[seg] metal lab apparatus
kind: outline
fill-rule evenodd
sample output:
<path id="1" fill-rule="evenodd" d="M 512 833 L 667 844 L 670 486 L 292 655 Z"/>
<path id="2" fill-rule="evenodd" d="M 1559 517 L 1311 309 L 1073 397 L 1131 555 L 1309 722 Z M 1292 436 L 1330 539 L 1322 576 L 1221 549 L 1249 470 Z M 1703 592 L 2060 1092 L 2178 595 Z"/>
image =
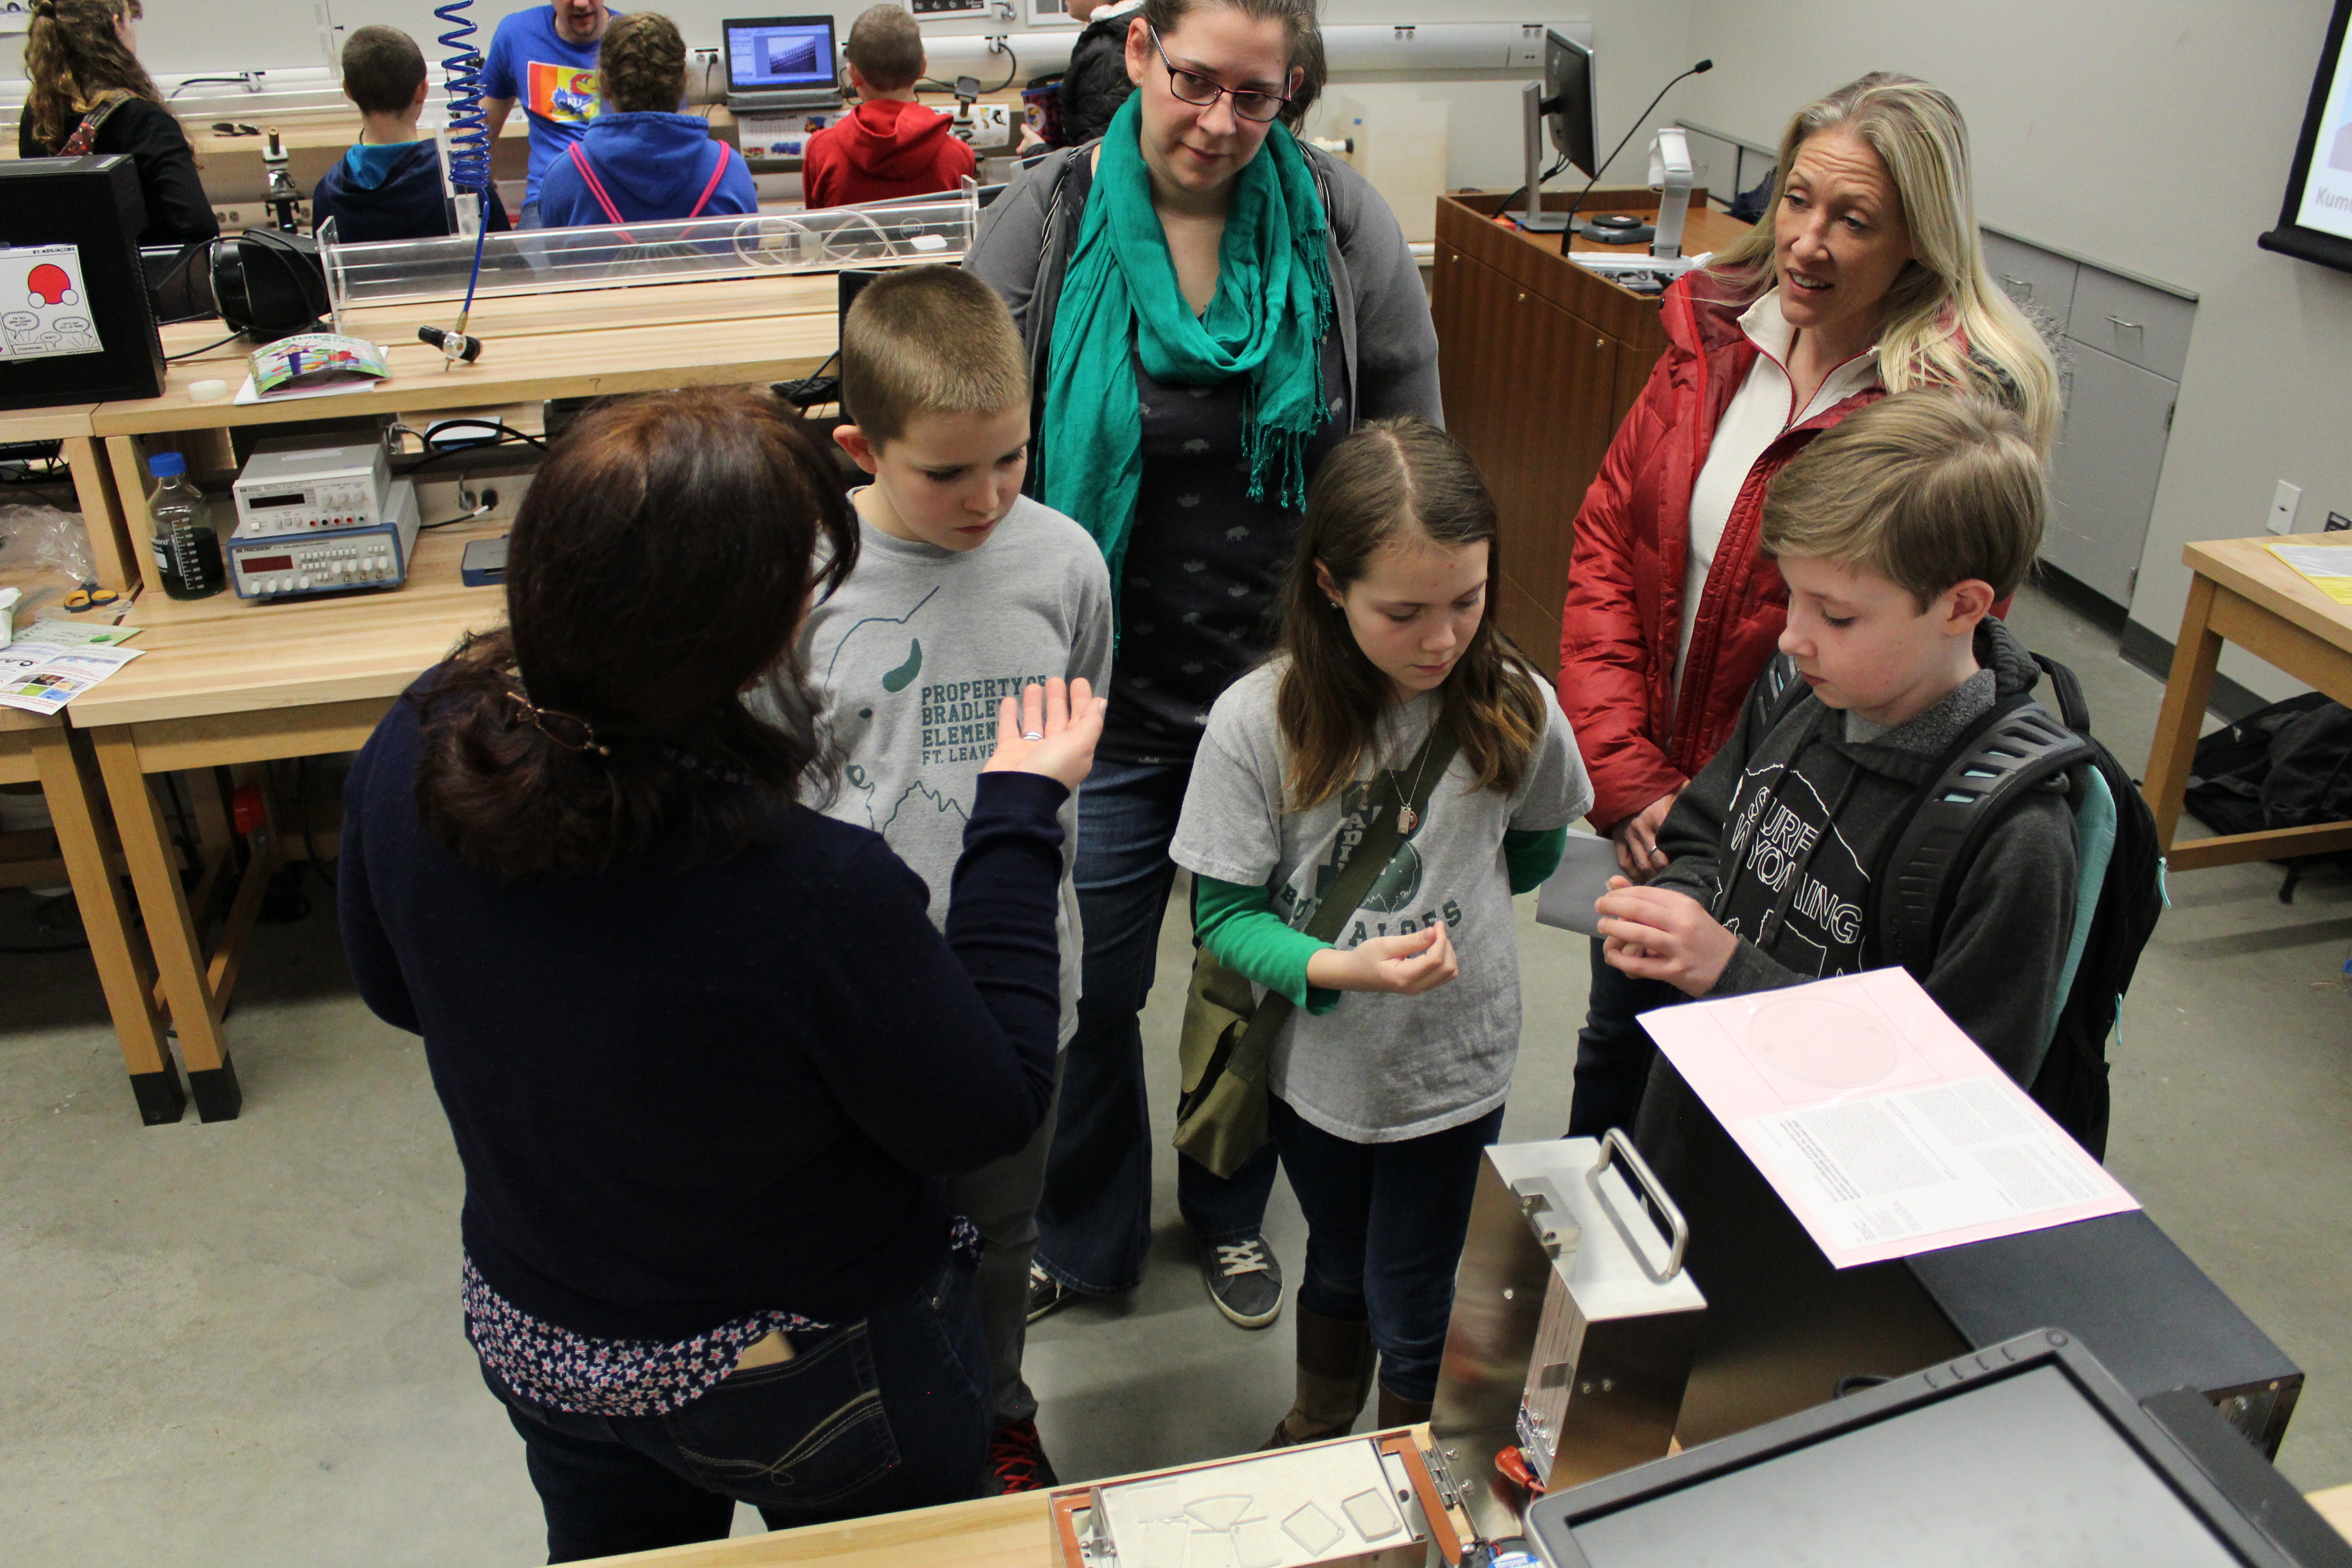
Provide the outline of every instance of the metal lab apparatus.
<path id="1" fill-rule="evenodd" d="M 1486 1536 L 1513 1534 L 1520 1499 L 1495 1472 L 1496 1453 L 1517 1445 L 1548 1489 L 1572 1486 L 1666 1454 L 1705 1321 L 1706 1300 L 1681 1264 L 1687 1233 L 1681 1215 L 1628 1143 L 1614 1131 L 1603 1141 L 1575 1139 L 1489 1148 L 1483 1156 L 1431 1424 L 1437 1445 L 1465 1485 L 1473 1521 Z"/>

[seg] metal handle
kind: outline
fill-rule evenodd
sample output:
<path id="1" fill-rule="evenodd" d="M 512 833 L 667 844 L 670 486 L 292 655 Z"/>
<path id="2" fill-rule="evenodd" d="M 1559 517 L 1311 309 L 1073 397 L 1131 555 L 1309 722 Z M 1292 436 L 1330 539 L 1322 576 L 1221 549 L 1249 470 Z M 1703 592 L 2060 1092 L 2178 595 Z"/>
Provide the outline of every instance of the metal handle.
<path id="1" fill-rule="evenodd" d="M 2032 286 L 2027 279 L 2013 275 L 2002 274 L 1998 276 L 1998 280 L 2005 285 L 2009 285 L 2022 289 L 2030 295 L 2032 291 Z"/>
<path id="2" fill-rule="evenodd" d="M 1682 1271 L 1689 1234 L 1686 1221 L 1649 1167 L 1619 1129 L 1611 1129 L 1604 1137 L 1600 1158 L 1585 1176 L 1599 1203 L 1624 1236 L 1630 1248 L 1654 1282 L 1663 1285 Z M 1622 1156 L 1628 1177 L 1664 1219 L 1671 1250 L 1663 1273 L 1651 1268 L 1645 1249 L 1634 1241 L 1622 1216 L 1614 1209 L 1600 1179 L 1613 1159 Z"/>
<path id="3" fill-rule="evenodd" d="M 2110 313 L 2105 318 L 2110 323 L 2120 329 L 2137 331 L 2145 331 L 2145 324 L 2128 321 Z"/>

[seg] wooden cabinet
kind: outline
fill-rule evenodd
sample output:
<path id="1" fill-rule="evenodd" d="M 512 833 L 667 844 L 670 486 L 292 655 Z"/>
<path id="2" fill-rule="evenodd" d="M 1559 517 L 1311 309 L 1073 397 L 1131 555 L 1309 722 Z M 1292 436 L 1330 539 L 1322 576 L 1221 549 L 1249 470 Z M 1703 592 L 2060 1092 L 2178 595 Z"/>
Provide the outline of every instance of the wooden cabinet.
<path id="1" fill-rule="evenodd" d="M 1638 395 L 1664 344 L 1655 300 L 1621 288 L 1562 258 L 1557 236 L 1530 237 L 1492 220 L 1499 195 L 1440 198 L 1432 288 L 1447 427 L 1473 456 L 1496 499 L 1499 515 L 1499 579 L 1489 592 L 1496 621 L 1546 675 L 1556 674 L 1575 515 L 1622 417 Z M 1695 196 L 1686 249 L 1719 248 L 1745 232 L 1745 226 L 1701 208 Z M 1655 212 L 1656 196 L 1645 191 L 1596 191 L 1580 212 Z"/>

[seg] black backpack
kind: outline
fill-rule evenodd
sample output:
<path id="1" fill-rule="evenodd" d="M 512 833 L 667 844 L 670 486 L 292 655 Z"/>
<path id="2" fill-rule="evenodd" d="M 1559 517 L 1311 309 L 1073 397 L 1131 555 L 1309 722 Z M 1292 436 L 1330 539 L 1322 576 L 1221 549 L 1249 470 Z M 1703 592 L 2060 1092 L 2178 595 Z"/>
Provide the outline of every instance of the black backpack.
<path id="1" fill-rule="evenodd" d="M 2084 836 L 2106 832 L 2097 802 L 2104 795 L 2112 816 L 2112 837 L 2095 901 L 2079 900 L 2053 1037 L 2028 1092 L 2095 1158 L 2105 1158 L 2110 1106 L 2105 1046 L 2143 949 L 2166 903 L 2154 819 L 2128 773 L 2093 736 L 2080 681 L 2064 665 L 2036 653 L 2059 709 L 2056 717 L 2026 694 L 2004 700 L 1964 731 L 1915 801 L 1906 826 L 1889 839 L 1873 876 L 1870 928 L 1879 961 L 1900 963 L 1923 984 L 1966 872 L 1989 833 L 2008 807 L 2056 775 L 2064 774 L 2085 859 L 2098 848 Z M 1805 692 L 1785 656 L 1778 656 L 1759 680 L 1755 699 L 1783 713 Z"/>
<path id="2" fill-rule="evenodd" d="M 2333 823 L 2352 818 L 2352 710 L 2315 691 L 2272 704 L 2199 741 L 2183 802 L 2198 819 L 2224 836 Z M 2341 854 L 2290 858 L 2278 898 L 2291 904 L 2297 881 L 2309 865 L 2346 859 Z"/>

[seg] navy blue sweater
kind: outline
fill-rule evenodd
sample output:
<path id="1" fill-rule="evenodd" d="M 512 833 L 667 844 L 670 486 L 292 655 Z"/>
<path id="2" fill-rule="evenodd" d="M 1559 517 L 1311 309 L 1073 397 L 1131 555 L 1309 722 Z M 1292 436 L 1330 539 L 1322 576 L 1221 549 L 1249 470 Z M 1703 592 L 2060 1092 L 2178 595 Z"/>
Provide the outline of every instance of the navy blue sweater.
<path id="1" fill-rule="evenodd" d="M 935 1180 L 1015 1152 L 1042 1121 L 1051 1092 L 1058 1018 L 1057 897 L 1062 785 L 1028 773 L 983 775 L 955 875 L 945 937 L 928 920 L 925 884 L 873 833 L 790 805 L 761 841 L 723 862 L 683 868 L 662 858 L 602 873 L 501 881 L 467 866 L 425 834 L 414 805 L 419 714 L 404 700 L 379 724 L 347 782 L 340 899 L 345 949 L 362 999 L 384 1021 L 419 1034 L 466 1174 L 462 1237 L 478 1270 L 504 1299 L 537 1318 L 593 1337 L 677 1341 L 757 1310 L 787 1310 L 837 1322 L 915 1287 L 945 1253 L 947 1216 Z"/>
<path id="2" fill-rule="evenodd" d="M 361 184 L 346 158 L 337 160 L 316 184 L 312 200 L 312 222 L 315 228 L 331 216 L 338 220 L 338 238 L 342 244 L 445 237 L 454 232 L 445 196 L 438 146 L 433 140 L 411 142 L 381 183 L 372 187 Z M 493 233 L 508 230 L 510 219 L 494 185 L 488 191 L 488 226 Z"/>

